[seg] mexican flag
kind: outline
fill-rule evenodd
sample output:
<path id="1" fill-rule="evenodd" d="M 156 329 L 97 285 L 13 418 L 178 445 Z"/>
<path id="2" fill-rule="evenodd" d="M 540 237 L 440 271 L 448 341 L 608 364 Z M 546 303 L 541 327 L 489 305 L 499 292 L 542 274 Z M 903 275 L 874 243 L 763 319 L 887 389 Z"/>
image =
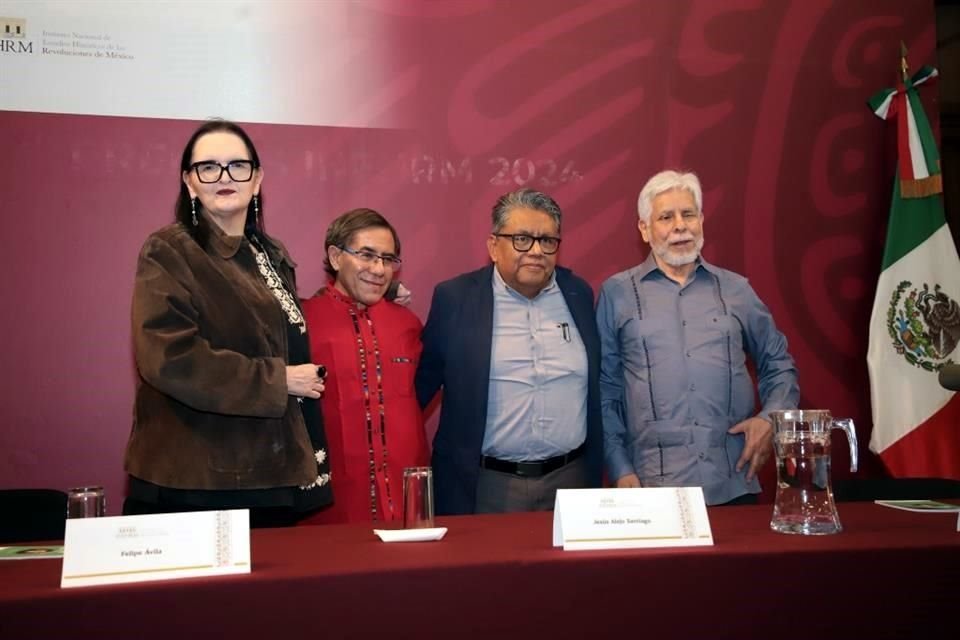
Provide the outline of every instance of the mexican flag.
<path id="1" fill-rule="evenodd" d="M 877 116 L 898 121 L 898 169 L 893 191 L 885 249 L 871 318 L 868 355 L 873 423 L 870 449 L 879 455 L 893 477 L 939 477 L 960 479 L 960 394 L 944 390 L 938 383 L 937 376 L 940 366 L 960 360 L 960 260 L 943 212 L 941 178 L 935 141 L 915 88 L 936 76 L 936 71 L 928 66 L 896 88 L 881 92 L 869 102 Z"/>

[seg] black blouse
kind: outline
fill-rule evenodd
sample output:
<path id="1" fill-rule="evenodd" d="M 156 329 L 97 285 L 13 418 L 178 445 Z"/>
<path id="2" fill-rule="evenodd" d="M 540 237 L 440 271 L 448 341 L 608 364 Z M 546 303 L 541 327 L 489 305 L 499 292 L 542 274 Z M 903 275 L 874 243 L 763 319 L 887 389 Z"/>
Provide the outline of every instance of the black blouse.
<path id="1" fill-rule="evenodd" d="M 226 509 L 268 507 L 287 507 L 300 512 L 310 511 L 332 503 L 332 495 L 327 445 L 322 416 L 317 399 L 302 398 L 298 400 L 317 460 L 317 479 L 308 487 L 283 487 L 260 489 L 222 490 L 187 490 L 160 486 L 131 476 L 129 480 L 128 495 L 132 498 L 161 506 L 170 507 L 181 505 L 185 507 Z M 259 275 L 275 295 L 287 318 L 288 365 L 306 364 L 310 362 L 309 341 L 300 305 L 292 285 L 284 280 L 273 266 L 279 258 L 271 255 L 256 238 L 248 244 L 257 258 Z"/>

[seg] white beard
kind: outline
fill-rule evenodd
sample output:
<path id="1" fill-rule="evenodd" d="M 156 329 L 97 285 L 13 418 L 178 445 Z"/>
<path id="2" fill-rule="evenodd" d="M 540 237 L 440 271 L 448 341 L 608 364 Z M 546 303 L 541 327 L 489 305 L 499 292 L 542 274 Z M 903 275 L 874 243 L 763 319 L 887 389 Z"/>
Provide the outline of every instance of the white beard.
<path id="1" fill-rule="evenodd" d="M 702 235 L 696 238 L 694 248 L 687 252 L 683 253 L 679 253 L 670 250 L 669 243 L 657 244 L 651 243 L 652 250 L 655 254 L 662 262 L 671 266 L 678 267 L 686 265 L 695 261 L 700 254 L 704 243 L 704 239 Z M 691 237 L 677 239 L 693 239 L 692 235 Z"/>

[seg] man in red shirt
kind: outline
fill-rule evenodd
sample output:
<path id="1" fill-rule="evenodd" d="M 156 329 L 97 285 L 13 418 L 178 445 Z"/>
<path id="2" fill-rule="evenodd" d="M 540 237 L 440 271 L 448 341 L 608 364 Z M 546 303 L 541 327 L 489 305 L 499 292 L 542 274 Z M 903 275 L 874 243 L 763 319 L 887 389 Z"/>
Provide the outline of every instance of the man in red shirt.
<path id="1" fill-rule="evenodd" d="M 322 363 L 328 372 L 321 404 L 327 432 L 334 501 L 332 506 L 305 520 L 304 524 L 402 520 L 402 479 L 404 467 L 429 465 L 423 419 L 414 390 L 414 376 L 421 351 L 421 322 L 409 309 L 383 299 L 400 265 L 400 241 L 394 229 L 382 215 L 370 209 L 355 209 L 340 216 L 329 227 L 325 241 L 325 267 L 333 282 L 303 303 L 313 362 Z"/>

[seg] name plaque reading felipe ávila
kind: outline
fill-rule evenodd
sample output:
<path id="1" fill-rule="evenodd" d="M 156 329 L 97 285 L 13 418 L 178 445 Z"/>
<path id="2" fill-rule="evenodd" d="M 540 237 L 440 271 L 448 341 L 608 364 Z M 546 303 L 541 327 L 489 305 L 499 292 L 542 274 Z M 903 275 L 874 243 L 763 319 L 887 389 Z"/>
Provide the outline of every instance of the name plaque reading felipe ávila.
<path id="1" fill-rule="evenodd" d="M 63 567 L 61 581 L 62 588 L 247 573 L 251 572 L 250 551 L 249 510 L 233 510 L 74 519 L 66 520 Z"/>

